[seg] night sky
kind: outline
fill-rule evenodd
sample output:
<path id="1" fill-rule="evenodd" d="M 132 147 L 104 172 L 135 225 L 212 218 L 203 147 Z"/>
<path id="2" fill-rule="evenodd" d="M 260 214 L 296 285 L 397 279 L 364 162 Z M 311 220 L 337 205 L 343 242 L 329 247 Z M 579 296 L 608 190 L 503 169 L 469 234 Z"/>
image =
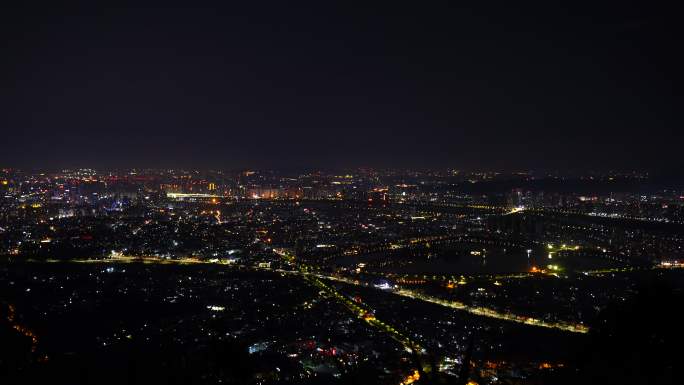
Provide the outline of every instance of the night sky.
<path id="1" fill-rule="evenodd" d="M 375 5 L 320 1 L 315 5 L 286 1 L 224 2 L 220 5 L 191 8 L 178 6 L 123 8 L 41 8 L 36 1 L 33 8 L 0 9 L 0 106 L 0 167 L 201 167 L 224 169 L 243 167 L 288 167 L 393 166 L 494 169 L 641 169 L 678 172 L 683 163 L 682 27 L 678 12 L 641 1 L 641 9 L 622 2 L 567 6 L 500 4 L 487 1 L 467 2 L 412 1 Z"/>

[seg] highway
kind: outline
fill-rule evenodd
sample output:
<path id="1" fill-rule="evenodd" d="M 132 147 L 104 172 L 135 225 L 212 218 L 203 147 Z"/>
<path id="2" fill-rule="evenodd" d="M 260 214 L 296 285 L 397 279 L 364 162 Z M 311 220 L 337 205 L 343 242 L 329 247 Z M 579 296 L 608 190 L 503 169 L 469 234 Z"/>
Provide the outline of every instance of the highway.
<path id="1" fill-rule="evenodd" d="M 577 323 L 563 322 L 551 322 L 506 312 L 502 312 L 494 309 L 480 306 L 473 306 L 457 301 L 452 301 L 430 296 L 408 289 L 403 288 L 395 290 L 389 290 L 386 292 L 401 296 L 427 302 L 454 309 L 467 312 L 475 315 L 533 326 L 554 329 L 576 333 L 587 333 L 590 329 L 585 325 Z M 312 275 L 321 279 L 336 281 L 352 285 L 368 287 L 375 287 L 368 283 L 343 277 L 319 274 L 311 272 L 309 267 L 303 267 L 295 271 L 279 269 L 275 270 L 282 273 Z M 290 255 L 283 250 L 275 250 L 273 251 L 291 263 L 296 259 Z"/>
<path id="2" fill-rule="evenodd" d="M 472 306 L 459 301 L 453 301 L 431 296 L 410 289 L 402 288 L 395 290 L 386 290 L 387 293 L 435 304 L 480 316 L 532 326 L 559 330 L 576 333 L 587 333 L 589 329 L 586 325 L 561 321 L 551 322 L 480 306 Z M 157 264 L 200 265 L 200 264 L 215 265 L 220 263 L 216 262 L 200 261 L 193 259 L 173 260 L 157 259 L 150 257 L 145 258 L 123 256 L 115 258 L 102 260 L 89 259 L 68 261 L 76 263 L 134 263 Z M 305 276 L 312 276 L 320 279 L 339 282 L 351 285 L 367 287 L 380 290 L 366 282 L 338 276 L 320 274 L 313 272 L 311 266 L 301 265 L 295 270 L 256 268 L 261 270 L 272 271 L 284 274 L 291 274 Z M 280 251 L 275 252 L 292 264 L 295 258 Z M 608 273 L 617 271 L 595 271 L 588 274 Z M 253 266 L 241 265 L 234 265 L 237 267 L 255 269 Z M 49 260 L 45 262 L 65 262 L 56 260 Z"/>
<path id="3" fill-rule="evenodd" d="M 576 333 L 587 333 L 590 329 L 585 325 L 576 323 L 564 322 L 551 322 L 533 318 L 500 311 L 490 308 L 478 306 L 473 306 L 457 301 L 452 301 L 430 296 L 408 289 L 387 290 L 387 292 L 396 295 L 423 301 L 458 310 L 467 312 L 479 316 L 491 318 L 533 326 L 554 329 Z M 305 273 L 314 275 L 319 278 L 341 282 L 352 285 L 370 287 L 374 286 L 363 282 L 340 277 L 320 275 L 311 273 Z"/>
<path id="4" fill-rule="evenodd" d="M 448 300 L 424 294 L 420 292 L 406 288 L 385 291 L 395 295 L 431 303 L 448 308 L 466 312 L 474 315 L 532 326 L 559 330 L 576 333 L 587 333 L 589 329 L 585 324 L 559 321 L 553 322 L 517 314 L 502 311 L 482 306 L 474 306 L 458 301 Z M 101 260 L 89 259 L 69 261 L 77 263 L 134 263 L 157 264 L 197 265 L 202 264 L 213 265 L 220 264 L 220 262 L 199 261 L 195 259 L 169 260 L 150 257 L 143 258 L 137 257 L 122 256 L 116 258 Z M 344 277 L 315 273 L 310 266 L 298 265 L 295 270 L 259 268 L 280 273 L 315 277 L 322 280 L 335 281 L 351 285 L 367 287 L 377 289 L 369 283 Z M 598 275 L 630 272 L 640 269 L 632 268 L 623 268 L 621 269 L 611 269 L 587 271 L 583 273 L 589 275 Z M 275 251 L 288 262 L 294 263 L 295 258 L 279 250 Z M 236 267 L 253 269 L 253 266 L 241 265 L 236 265 Z M 65 262 L 54 260 L 42 261 L 45 262 Z M 521 277 L 527 275 L 521 273 Z M 388 275 L 390 279 L 395 278 Z"/>

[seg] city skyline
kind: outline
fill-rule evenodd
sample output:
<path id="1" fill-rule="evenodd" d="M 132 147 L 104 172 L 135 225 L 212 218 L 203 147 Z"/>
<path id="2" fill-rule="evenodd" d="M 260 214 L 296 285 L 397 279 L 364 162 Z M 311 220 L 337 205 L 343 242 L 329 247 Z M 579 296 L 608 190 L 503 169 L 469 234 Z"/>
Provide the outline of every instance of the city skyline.
<path id="1" fill-rule="evenodd" d="M 684 301 L 684 93 L 681 11 L 673 4 L 617 1 L 581 2 L 442 1 L 414 2 L 293 1 L 192 2 L 17 2 L 0 5 L 0 360 L 0 384 L 82 385 L 234 385 L 612 385 L 676 385 L 684 355 L 684 316 L 676 310 Z"/>
<path id="2" fill-rule="evenodd" d="M 669 310 L 682 299 L 684 263 L 684 188 L 654 184 L 646 174 L 539 175 L 439 170 L 366 169 L 286 173 L 270 170 L 26 170 L 0 169 L 0 379 L 12 383 L 142 383 L 183 383 L 348 384 L 366 383 L 399 384 L 601 383 L 672 384 L 682 338 L 681 319 Z M 623 371 L 628 359 L 633 370 Z"/>

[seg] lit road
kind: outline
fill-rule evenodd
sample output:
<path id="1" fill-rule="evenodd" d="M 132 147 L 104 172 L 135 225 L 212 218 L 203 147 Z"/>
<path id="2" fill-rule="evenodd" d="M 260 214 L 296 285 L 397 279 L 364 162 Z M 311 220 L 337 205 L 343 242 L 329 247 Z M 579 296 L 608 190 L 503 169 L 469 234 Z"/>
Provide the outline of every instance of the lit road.
<path id="1" fill-rule="evenodd" d="M 396 340 L 402 344 L 406 350 L 422 353 L 424 350 L 418 343 L 412 340 L 401 333 L 392 326 L 376 318 L 369 306 L 360 301 L 353 301 L 341 293 L 333 287 L 322 282 L 321 279 L 331 280 L 333 277 L 326 276 L 309 272 L 309 267 L 305 265 L 299 265 L 297 270 L 271 269 L 269 270 L 285 274 L 303 275 L 306 279 L 324 292 L 335 298 L 349 309 L 360 318 L 365 320 L 368 324 L 389 334 Z M 275 253 L 288 262 L 294 263 L 295 257 L 282 250 L 274 250 Z M 336 281 L 347 283 L 346 280 L 336 279 Z"/>
<path id="2" fill-rule="evenodd" d="M 426 295 L 412 290 L 402 289 L 386 291 L 392 294 L 423 301 L 485 317 L 508 321 L 531 326 L 541 327 L 579 333 L 585 333 L 590 329 L 582 324 L 563 322 L 551 322 L 501 311 L 481 306 L 472 306 L 459 301 L 452 301 Z M 214 262 L 199 261 L 195 259 L 167 260 L 150 257 L 143 258 L 131 257 L 119 257 L 103 260 L 74 260 L 70 262 L 85 263 L 135 263 L 158 264 L 177 264 L 181 265 L 198 264 L 218 264 Z M 316 277 L 322 279 L 336 281 L 352 285 L 375 288 L 369 283 L 342 277 L 313 273 L 308 266 L 301 266 L 296 270 L 272 269 L 262 269 L 282 273 Z M 278 254 L 292 263 L 293 257 L 289 255 Z M 245 268 L 253 268 L 250 266 L 239 266 Z M 47 262 L 60 262 L 55 260 Z"/>
<path id="3" fill-rule="evenodd" d="M 307 272 L 310 268 L 305 265 L 299 265 L 298 270 L 294 271 L 275 269 L 272 271 L 288 274 L 300 274 L 311 284 L 320 289 L 324 293 L 334 298 L 350 310 L 355 315 L 360 319 L 364 320 L 368 325 L 387 334 L 393 339 L 400 343 L 407 352 L 414 352 L 421 356 L 426 353 L 424 348 L 414 341 L 399 331 L 393 326 L 382 321 L 376 318 L 372 309 L 360 300 L 353 301 L 333 287 L 324 283 L 321 279 L 326 279 L 327 277 Z M 414 369 L 405 378 L 402 384 L 409 384 L 420 378 L 419 371 Z M 295 263 L 295 257 L 282 250 L 274 250 L 274 252 L 289 263 Z M 429 366 L 419 362 L 415 362 L 424 372 L 432 370 Z"/>
<path id="4" fill-rule="evenodd" d="M 485 307 L 468 305 L 462 302 L 447 300 L 427 295 L 408 289 L 389 290 L 388 293 L 423 301 L 458 310 L 467 312 L 475 315 L 523 324 L 533 326 L 548 328 L 577 333 L 587 333 L 590 329 L 582 324 L 563 322 L 551 322 L 533 318 L 500 311 Z M 353 285 L 371 287 L 369 284 L 358 281 L 340 277 L 312 274 L 320 278 L 337 281 Z"/>
<path id="5" fill-rule="evenodd" d="M 459 301 L 448 300 L 426 295 L 412 290 L 402 288 L 397 290 L 389 290 L 388 292 L 397 295 L 427 302 L 454 309 L 467 312 L 475 315 L 523 324 L 533 326 L 560 330 L 569 332 L 580 333 L 586 333 L 590 330 L 586 325 L 560 321 L 554 322 L 546 321 L 531 317 L 527 317 L 480 306 L 472 306 Z M 336 281 L 352 285 L 368 287 L 374 287 L 366 282 L 342 277 L 318 274 L 310 272 L 308 267 L 304 266 L 295 271 L 284 270 L 278 269 L 277 271 L 284 273 L 288 273 L 310 275 L 323 279 Z M 289 262 L 294 263 L 295 257 L 282 250 L 275 250 L 273 251 Z"/>
<path id="6" fill-rule="evenodd" d="M 405 349 L 412 351 L 414 350 L 420 353 L 425 351 L 417 342 L 413 341 L 390 325 L 376 318 L 371 309 L 364 303 L 360 301 L 353 301 L 333 287 L 322 282 L 317 275 L 311 274 L 304 275 L 308 281 L 327 294 L 333 297 L 347 307 L 350 311 L 370 325 L 382 331 L 387 333 L 394 339 L 401 343 Z"/>
<path id="7" fill-rule="evenodd" d="M 474 306 L 458 301 L 448 300 L 424 294 L 414 290 L 402 288 L 395 290 L 388 290 L 387 292 L 396 295 L 435 304 L 475 315 L 532 326 L 559 330 L 577 333 L 587 333 L 589 329 L 585 324 L 558 321 L 553 322 L 515 314 L 481 306 Z M 87 263 L 137 263 L 162 264 L 178 264 L 182 265 L 199 264 L 215 265 L 221 263 L 195 260 L 190 258 L 181 260 L 167 260 L 151 257 L 144 258 L 132 257 L 120 257 L 104 260 L 74 260 L 70 262 Z M 352 285 L 374 288 L 375 287 L 366 282 L 343 277 L 314 273 L 309 266 L 301 265 L 294 270 L 276 269 L 261 269 L 286 274 L 291 274 L 314 277 L 324 280 L 330 280 Z M 612 269 L 589 271 L 583 273 L 590 275 L 610 274 L 624 272 L 635 271 L 634 267 L 624 269 Z M 294 264 L 294 257 L 282 252 L 276 252 L 286 260 Z M 238 265 L 242 268 L 255 268 L 251 266 Z M 49 262 L 59 262 L 55 260 Z"/>

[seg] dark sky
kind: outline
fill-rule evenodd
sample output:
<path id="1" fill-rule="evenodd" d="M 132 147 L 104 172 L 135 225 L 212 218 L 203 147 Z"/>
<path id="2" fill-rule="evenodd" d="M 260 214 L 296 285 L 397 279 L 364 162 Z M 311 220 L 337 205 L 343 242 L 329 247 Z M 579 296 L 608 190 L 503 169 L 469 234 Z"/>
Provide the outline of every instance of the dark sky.
<path id="1" fill-rule="evenodd" d="M 379 165 L 520 169 L 531 168 L 639 168 L 675 171 L 683 164 L 680 147 L 684 147 L 681 22 L 675 9 L 662 8 L 645 1 L 636 7 L 624 2 L 566 6 L 502 4 L 485 1 L 461 2 L 420 1 L 388 3 L 376 6 L 319 0 L 314 6 L 288 1 L 225 1 L 216 6 L 189 8 L 180 6 L 116 8 L 69 7 L 33 8 L 0 10 L 0 125 L 1 135 L 0 166 L 91 166 L 95 167 L 182 166 L 211 168 Z"/>

